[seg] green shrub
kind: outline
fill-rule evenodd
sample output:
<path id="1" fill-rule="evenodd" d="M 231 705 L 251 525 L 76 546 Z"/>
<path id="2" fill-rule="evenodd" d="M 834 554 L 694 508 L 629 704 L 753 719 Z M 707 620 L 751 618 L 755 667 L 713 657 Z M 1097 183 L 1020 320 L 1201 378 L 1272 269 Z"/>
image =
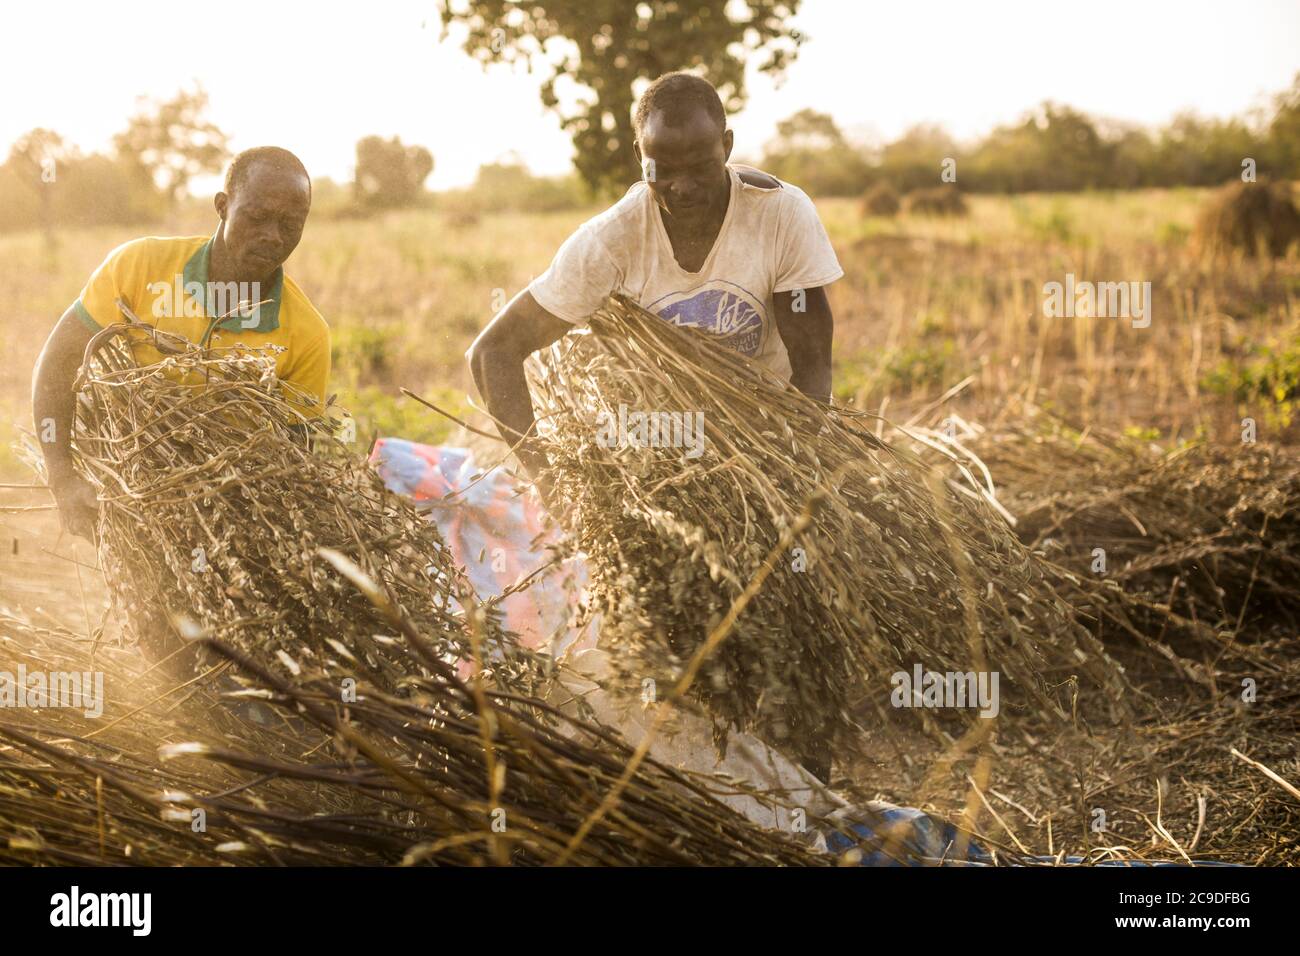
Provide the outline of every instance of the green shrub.
<path id="1" fill-rule="evenodd" d="M 1244 361 L 1225 360 L 1203 378 L 1202 386 L 1214 393 L 1229 396 L 1237 400 L 1245 414 L 1262 409 L 1267 422 L 1287 428 L 1294 419 L 1300 397 L 1300 335 L 1281 345 L 1253 346 Z"/>
<path id="2" fill-rule="evenodd" d="M 889 380 L 900 389 L 913 390 L 921 387 L 942 385 L 955 366 L 956 346 L 950 339 L 937 345 L 928 344 L 908 346 L 892 350 L 886 358 L 885 373 Z"/>
<path id="3" fill-rule="evenodd" d="M 332 365 L 336 369 L 346 367 L 354 369 L 359 376 L 382 375 L 390 369 L 393 360 L 400 352 L 400 328 L 388 325 L 347 324 L 333 330 L 331 347 Z"/>

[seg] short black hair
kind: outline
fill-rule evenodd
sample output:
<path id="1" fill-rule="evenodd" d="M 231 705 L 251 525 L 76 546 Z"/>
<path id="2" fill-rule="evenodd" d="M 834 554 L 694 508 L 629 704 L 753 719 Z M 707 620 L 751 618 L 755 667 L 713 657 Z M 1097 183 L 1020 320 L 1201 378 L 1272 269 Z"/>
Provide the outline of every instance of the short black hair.
<path id="1" fill-rule="evenodd" d="M 646 90 L 638 102 L 634 116 L 634 127 L 636 135 L 639 140 L 652 110 L 664 112 L 670 125 L 675 125 L 686 120 L 694 109 L 703 108 L 724 130 L 726 126 L 726 113 L 720 97 L 713 85 L 701 77 L 684 71 L 677 71 L 660 76 Z"/>
<path id="2" fill-rule="evenodd" d="M 242 151 L 234 157 L 225 174 L 223 190 L 228 196 L 233 196 L 236 188 L 246 179 L 250 171 L 256 164 L 267 163 L 276 168 L 300 173 L 307 179 L 310 195 L 311 179 L 304 165 L 292 152 L 277 146 L 261 146 Z"/>

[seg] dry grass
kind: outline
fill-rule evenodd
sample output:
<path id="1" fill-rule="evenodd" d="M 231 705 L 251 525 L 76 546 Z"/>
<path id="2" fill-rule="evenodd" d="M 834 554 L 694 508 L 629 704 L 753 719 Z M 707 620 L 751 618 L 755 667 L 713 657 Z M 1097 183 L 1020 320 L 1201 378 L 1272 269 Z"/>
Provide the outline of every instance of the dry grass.
<path id="1" fill-rule="evenodd" d="M 1192 254 L 1185 242 L 1208 191 L 1155 190 L 1129 193 L 968 198 L 971 214 L 962 218 L 903 217 L 863 219 L 856 200 L 818 200 L 818 206 L 847 275 L 828 290 L 836 316 L 835 387 L 839 399 L 899 419 L 969 376 L 976 376 L 955 407 L 971 420 L 986 420 L 1011 395 L 1061 411 L 1082 423 L 1159 429 L 1164 436 L 1227 435 L 1247 413 L 1265 424 L 1268 401 L 1220 395 L 1202 386 L 1210 371 L 1242 367 L 1257 346 L 1294 339 L 1300 329 L 1300 260 L 1245 260 L 1212 266 Z M 566 213 L 485 215 L 478 224 L 458 229 L 438 212 L 395 213 L 362 222 L 312 221 L 287 269 L 324 312 L 335 334 L 334 383 L 341 403 L 358 415 L 362 439 L 376 432 L 438 442 L 450 437 L 447 422 L 414 412 L 398 398 L 403 385 L 463 415 L 472 387 L 462 353 L 500 304 L 546 267 L 559 244 L 594 209 Z M 0 371 L 0 478 L 24 480 L 25 468 L 7 450 L 20 429 L 30 428 L 30 369 L 49 329 L 109 249 L 138 234 L 201 234 L 213 225 L 205 221 L 68 232 L 48 251 L 37 234 L 0 236 L 0 290 L 8 306 L 0 324 L 9 360 Z M 1042 286 L 1069 273 L 1093 281 L 1151 280 L 1156 308 L 1147 330 L 1101 319 L 1051 320 L 1042 314 Z"/>
<path id="2" fill-rule="evenodd" d="M 855 415 L 828 416 L 805 398 L 764 385 L 728 354 L 618 303 L 558 349 L 540 400 L 557 491 L 576 542 L 591 556 L 594 608 L 603 615 L 602 639 L 623 654 L 632 691 L 646 673 L 673 676 L 743 581 L 753 580 L 770 548 L 783 555 L 712 662 L 698 697 L 721 727 L 753 721 L 798 753 L 816 748 L 794 728 L 831 726 L 841 706 L 860 736 L 837 752 L 847 763 L 838 782 L 865 798 L 878 793 L 953 816 L 1011 858 L 1029 853 L 1091 860 L 1219 858 L 1241 862 L 1294 863 L 1300 806 L 1286 787 L 1297 771 L 1292 740 L 1300 726 L 1300 658 L 1294 646 L 1300 503 L 1300 469 L 1285 447 L 1191 445 L 1167 452 L 1119 434 L 1071 429 L 1035 409 L 1008 410 L 999 430 L 900 428 L 879 423 L 887 445 L 854 431 Z M 1016 683 L 1017 647 L 999 641 L 1017 625 L 992 613 L 1006 596 L 1040 589 L 1069 600 L 1067 616 L 1039 622 L 1035 679 L 1053 679 L 1047 660 L 1086 649 L 1100 666 L 1091 680 L 1056 680 L 1067 715 L 1031 695 L 1007 694 L 996 721 L 938 722 L 918 737 L 913 712 L 883 708 L 888 674 L 918 661 L 931 670 L 1000 669 Z M 682 462 L 680 449 L 610 449 L 595 440 L 600 410 L 612 415 L 620 402 L 632 410 L 703 410 L 710 449 L 696 461 Z M 1019 575 L 987 547 L 1012 531 L 968 492 L 995 487 L 1027 552 Z M 927 461 L 941 465 L 968 494 L 928 495 L 922 481 Z M 801 528 L 798 504 L 813 500 L 808 529 L 790 541 L 779 532 Z M 807 546 L 807 571 L 790 573 L 793 545 Z M 1058 673 L 1088 673 L 1087 658 L 1077 656 Z M 910 571 L 927 583 L 919 589 L 897 586 Z M 834 599 L 845 584 L 856 597 L 851 603 Z M 866 496 L 854 493 L 858 477 L 873 486 Z"/>
<path id="3" fill-rule="evenodd" d="M 608 731 L 490 688 L 481 693 L 450 674 L 433 680 L 415 675 L 431 665 L 417 637 L 402 633 L 413 676 L 398 688 L 368 681 L 359 662 L 346 660 L 290 678 L 270 672 L 280 662 L 268 654 L 260 663 L 224 644 L 209 644 L 217 664 L 199 681 L 178 683 L 128 650 L 93 643 L 67 630 L 0 613 L 0 633 L 14 667 L 103 672 L 107 702 L 103 717 L 93 721 L 70 709 L 7 709 L 0 718 L 0 858 L 9 863 L 96 865 L 343 865 L 548 863 L 568 852 L 574 865 L 662 864 L 815 865 L 833 862 L 778 834 L 757 828 L 712 799 L 712 793 L 737 793 L 734 783 L 678 772 L 649 760 L 622 790 L 620 805 L 578 842 L 573 839 L 605 791 L 617 783 L 633 751 Z M 259 700 L 269 720 L 254 722 L 230 707 L 238 698 Z M 217 678 L 230 667 L 253 687 L 223 694 Z M 356 702 L 342 707 L 338 688 L 344 675 L 358 677 Z M 491 750 L 485 750 L 477 714 L 490 713 Z"/>
<path id="4" fill-rule="evenodd" d="M 1300 467 L 1289 447 L 1245 442 L 1236 447 L 1189 443 L 1172 449 L 1098 428 L 1082 433 L 1049 416 L 1030 412 L 1020 430 L 974 436 L 968 445 L 1002 481 L 1001 499 L 1018 518 L 1016 532 L 1026 543 L 1081 576 L 1106 579 L 1158 601 L 1181 618 L 1216 633 L 1294 631 L 1300 624 Z"/>
<path id="5" fill-rule="evenodd" d="M 454 602 L 469 586 L 432 525 L 409 502 L 390 492 L 354 452 L 332 437 L 337 422 L 329 417 L 306 420 L 290 401 L 292 387 L 277 381 L 265 355 L 231 348 L 201 352 L 181 338 L 150 330 L 146 333 L 170 359 L 161 366 L 136 367 L 123 336 L 141 334 L 120 325 L 99 333 L 88 346 L 81 374 L 74 440 L 79 466 L 101 497 L 99 532 L 101 560 L 117 606 L 129 624 L 129 635 L 159 659 L 189 650 L 167 615 L 182 612 L 203 621 L 211 637 L 270 653 L 282 652 L 308 662 L 332 649 L 304 637 L 355 632 L 362 643 L 349 648 L 389 681 L 401 676 L 367 635 L 382 629 L 383 615 L 355 589 L 323 571 L 317 552 L 328 548 L 350 554 L 380 584 L 388 601 L 403 607 L 441 655 L 467 653 Z M 512 651 L 493 633 L 493 646 L 501 653 Z"/>
<path id="6" fill-rule="evenodd" d="M 1300 774 L 1294 744 L 1300 725 L 1300 651 L 1295 642 L 1300 471 L 1292 448 L 1243 444 L 1230 448 L 1193 444 L 1171 449 L 1100 429 L 1074 429 L 1035 408 L 1019 408 L 997 429 L 962 424 L 949 451 L 975 456 L 989 469 L 1001 501 L 1017 519 L 1016 534 L 1051 566 L 1060 591 L 1123 667 L 1134 689 L 1132 723 L 1116 733 L 1105 703 L 1083 687 L 1075 703 L 1072 728 L 1061 729 L 1034 712 L 1011 713 L 987 748 L 939 747 L 920 739 L 890 740 L 907 754 L 905 760 L 861 763 L 850 774 L 855 781 L 954 816 L 1004 848 L 1105 859 L 1213 859 L 1278 866 L 1300 862 L 1300 802 L 1288 788 Z"/>
<path id="7" fill-rule="evenodd" d="M 933 425 L 949 414 L 988 426 L 973 446 L 993 463 L 994 477 L 1028 547 L 1045 547 L 1042 556 L 1093 587 L 1108 586 L 1087 577 L 1094 540 L 1107 547 L 1111 573 L 1125 576 L 1122 609 L 1144 637 L 1123 636 L 1120 623 L 1088 619 L 1143 693 L 1130 733 L 1099 734 L 1107 709 L 1084 693 L 1068 727 L 1016 712 L 984 741 L 937 742 L 899 722 L 870 727 L 872 754 L 840 771 L 840 784 L 951 814 L 1018 852 L 970 782 L 1030 849 L 1177 857 L 1156 823 L 1193 855 L 1263 863 L 1296 863 L 1297 802 L 1282 786 L 1230 753 L 1233 747 L 1295 783 L 1296 696 L 1294 627 L 1256 601 L 1277 591 L 1259 576 L 1248 603 L 1240 589 L 1242 567 L 1280 568 L 1273 530 L 1223 517 L 1239 500 L 1249 504 L 1286 462 L 1285 442 L 1296 437 L 1271 389 L 1240 395 L 1207 389 L 1209 372 L 1243 370 L 1260 347 L 1286 344 L 1300 336 L 1300 259 L 1203 260 L 1187 242 L 1206 192 L 1174 190 L 1070 196 L 970 197 L 968 217 L 863 219 L 856 200 L 817 202 L 847 275 L 829 290 L 836 315 L 836 395 L 841 401 L 902 421 L 917 413 Z M 364 428 L 441 441 L 447 428 L 424 414 L 405 415 L 391 400 L 400 384 L 451 401 L 470 387 L 461 353 L 498 302 L 543 269 L 560 240 L 589 213 L 490 216 L 454 227 L 443 215 L 399 212 L 368 223 L 313 222 L 289 269 L 327 315 L 336 333 L 336 378 L 344 403 L 362 412 Z M 0 237 L 0 285 L 9 309 L 3 328 L 9 361 L 0 373 L 0 444 L 28 421 L 28 371 L 46 331 L 108 249 L 142 230 L 99 230 L 66 234 L 51 251 L 34 236 Z M 1095 281 L 1150 280 L 1156 297 L 1151 328 L 1098 319 L 1050 320 L 1042 316 L 1042 284 L 1070 273 Z M 4 566 L 27 575 L 5 594 L 29 607 L 41 633 L 56 626 L 36 606 L 61 619 L 81 620 L 81 601 L 71 562 L 50 560 L 50 574 L 14 561 L 34 561 L 36 515 L 0 513 L 0 535 L 24 549 Z M 204 725 L 165 711 L 169 697 L 134 734 L 154 742 L 201 739 Z M 1164 462 L 1118 444 L 1119 455 L 1094 444 L 1093 436 L 1130 431 L 1171 451 L 1190 438 L 1207 447 Z M 72 771 L 83 825 L 95 827 L 94 764 Z M 1256 418 L 1267 450 L 1238 456 L 1242 416 Z M 55 771 L 45 757 L 31 756 L 23 786 L 40 789 Z M 1067 418 L 1073 431 L 1043 431 L 1026 410 L 1038 406 Z M 1242 628 L 1227 654 L 1211 642 L 1245 607 Z M 87 632 L 97 619 L 95 573 L 85 569 Z M 0 453 L 0 475 L 30 480 L 15 460 Z M 28 491 L 5 491 L 5 504 L 42 506 Z M 162 234 L 204 231 L 207 222 L 146 230 Z M 1090 830 L 1096 807 L 1106 808 L 1110 832 Z M 119 797 L 111 785 L 104 790 L 110 829 Z M 1254 705 L 1240 699 L 1246 677 L 1260 686 Z M 1196 536 L 1228 550 L 1196 556 Z M 85 831 L 71 829 L 65 847 L 85 847 Z M 1166 480 L 1181 482 L 1182 496 L 1163 494 Z M 1119 505 L 1133 512 L 1148 534 L 1138 533 Z M 231 826 L 223 836 L 244 841 L 248 831 Z M 1181 628 L 1195 607 L 1198 628 Z"/>

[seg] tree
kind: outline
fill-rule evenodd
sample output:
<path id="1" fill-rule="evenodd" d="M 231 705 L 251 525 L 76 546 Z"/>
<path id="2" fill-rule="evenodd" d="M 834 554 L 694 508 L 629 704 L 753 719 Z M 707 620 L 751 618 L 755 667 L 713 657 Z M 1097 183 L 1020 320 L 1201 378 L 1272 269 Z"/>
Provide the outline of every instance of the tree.
<path id="1" fill-rule="evenodd" d="M 140 98 L 138 111 L 129 121 L 127 129 L 115 137 L 114 144 L 120 156 L 152 181 L 172 207 L 185 192 L 190 181 L 198 175 L 219 172 L 228 155 L 228 136 L 205 117 L 208 104 L 207 94 L 199 87 L 192 91 L 182 90 L 169 100 L 161 101 Z"/>
<path id="2" fill-rule="evenodd" d="M 40 227 L 50 240 L 56 228 L 155 221 L 165 212 L 161 196 L 151 181 L 141 179 L 134 168 L 117 158 L 95 153 L 85 155 L 66 143 L 57 133 L 37 128 L 17 139 L 6 160 L 0 167 L 0 232 Z"/>
<path id="3" fill-rule="evenodd" d="M 378 136 L 368 136 L 358 141 L 356 148 L 357 159 L 355 172 L 354 189 L 358 203 L 372 207 L 387 208 L 409 205 L 422 193 L 424 181 L 432 171 L 434 163 L 431 153 L 422 146 L 402 144 L 398 136 L 386 141 Z"/>
<path id="4" fill-rule="evenodd" d="M 59 134 L 43 128 L 37 128 L 19 138 L 13 145 L 5 165 L 19 182 L 27 186 L 35 200 L 36 217 L 48 240 L 52 236 L 54 227 L 54 185 L 57 181 L 60 163 L 69 158 L 72 154 Z"/>
<path id="5" fill-rule="evenodd" d="M 1268 143 L 1271 155 L 1272 174 L 1278 178 L 1300 178 L 1300 74 L 1297 74 L 1290 88 L 1274 97 L 1274 113 L 1268 128 Z"/>
<path id="6" fill-rule="evenodd" d="M 633 151 L 632 111 L 636 96 L 650 80 L 682 68 L 699 72 L 717 87 L 728 112 L 736 112 L 745 102 L 744 74 L 747 56 L 760 52 L 767 54 L 758 69 L 779 76 L 794 58 L 803 37 L 788 24 L 799 7 L 799 0 L 642 0 L 538 0 L 525 4 L 502 0 L 437 0 L 445 40 L 453 24 L 464 29 L 464 51 L 485 65 L 520 62 L 547 70 L 540 93 L 544 107 L 555 112 L 574 140 L 576 169 L 594 193 L 620 191 L 640 176 Z M 557 87 L 570 80 L 586 90 L 587 100 L 568 113 L 561 109 Z"/>
<path id="7" fill-rule="evenodd" d="M 55 220 L 61 226 L 78 227 L 109 223 L 116 224 L 157 223 L 168 214 L 167 201 L 150 182 L 143 181 L 132 167 L 118 159 L 97 152 L 70 160 L 60 165 L 56 190 Z"/>
<path id="8" fill-rule="evenodd" d="M 1106 186 L 1121 189 L 1128 189 L 1159 185 L 1159 154 L 1157 144 L 1149 132 L 1136 124 L 1106 121 L 1099 124 L 1099 129 L 1111 148 L 1111 172 Z"/>
<path id="9" fill-rule="evenodd" d="M 931 124 L 916 124 L 907 129 L 899 138 L 886 145 L 881 152 L 881 179 L 900 193 L 941 185 L 945 159 L 961 160 L 957 144 L 941 127 Z M 966 186 L 965 162 L 959 162 L 955 172 L 959 182 Z"/>
<path id="10" fill-rule="evenodd" d="M 1018 125 L 998 127 L 981 141 L 970 157 L 970 185 L 976 189 L 1011 192 L 1032 191 L 1072 191 L 1103 187 L 1111 181 L 1114 145 L 1104 141 L 1090 117 L 1069 107 L 1046 102 L 1027 114 Z"/>
<path id="11" fill-rule="evenodd" d="M 556 178 L 535 176 L 516 153 L 495 162 L 481 165 L 472 188 L 461 193 L 480 211 L 509 210 L 527 212 L 545 212 L 578 207 L 584 200 L 582 187 L 574 174 Z"/>
<path id="12" fill-rule="evenodd" d="M 777 123 L 775 142 L 780 148 L 787 151 L 822 151 L 845 148 L 847 144 L 842 133 L 832 117 L 808 107 Z"/>
<path id="13" fill-rule="evenodd" d="M 763 169 L 779 178 L 793 183 L 816 195 L 857 195 L 862 191 L 870 175 L 869 165 L 861 151 L 848 142 L 831 116 L 811 109 L 804 109 L 778 123 L 775 137 L 766 145 L 762 163 Z"/>
<path id="14" fill-rule="evenodd" d="M 1244 122 L 1238 119 L 1203 118 L 1192 112 L 1179 113 L 1161 132 L 1157 148 L 1156 163 L 1164 181 L 1159 184 L 1182 184 L 1200 186 L 1218 185 L 1241 176 L 1242 160 L 1248 157 L 1259 158 L 1260 140 Z"/>

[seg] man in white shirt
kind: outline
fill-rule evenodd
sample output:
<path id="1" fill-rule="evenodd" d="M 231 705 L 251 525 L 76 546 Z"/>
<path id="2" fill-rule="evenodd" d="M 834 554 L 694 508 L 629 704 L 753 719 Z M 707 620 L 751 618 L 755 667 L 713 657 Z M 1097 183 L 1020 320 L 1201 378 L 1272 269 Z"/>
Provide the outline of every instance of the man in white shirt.
<path id="1" fill-rule="evenodd" d="M 824 286 L 844 275 L 811 200 L 799 189 L 759 171 L 727 164 L 734 144 L 717 91 L 705 80 L 683 72 L 656 79 L 639 101 L 635 117 L 636 151 L 645 175 L 614 206 L 584 224 L 564 242 L 547 271 L 516 296 L 480 334 L 467 353 L 475 382 L 503 437 L 513 445 L 533 429 L 534 415 L 524 365 L 531 354 L 553 343 L 599 308 L 609 294 L 620 292 L 669 322 L 699 328 L 806 394 L 825 402 L 830 398 L 833 320 Z M 822 781 L 828 779 L 832 757 L 825 747 L 800 756 L 800 762 Z M 525 441 L 516 448 L 521 462 L 535 480 L 548 464 L 543 453 Z"/>
<path id="2" fill-rule="evenodd" d="M 653 82 L 639 102 L 635 118 L 636 151 L 646 177 L 613 206 L 584 224 L 563 243 L 549 268 L 498 313 L 466 353 L 477 386 L 504 439 L 514 445 L 533 428 L 534 416 L 524 369 L 526 359 L 584 321 L 611 293 L 620 292 L 672 323 L 699 328 L 813 398 L 829 401 L 833 319 L 823 286 L 844 275 L 812 203 L 803 191 L 757 170 L 727 164 L 734 143 L 718 93 L 706 80 L 687 73 L 670 73 Z M 520 461 L 534 478 L 548 465 L 543 455 L 526 441 L 517 448 Z"/>

